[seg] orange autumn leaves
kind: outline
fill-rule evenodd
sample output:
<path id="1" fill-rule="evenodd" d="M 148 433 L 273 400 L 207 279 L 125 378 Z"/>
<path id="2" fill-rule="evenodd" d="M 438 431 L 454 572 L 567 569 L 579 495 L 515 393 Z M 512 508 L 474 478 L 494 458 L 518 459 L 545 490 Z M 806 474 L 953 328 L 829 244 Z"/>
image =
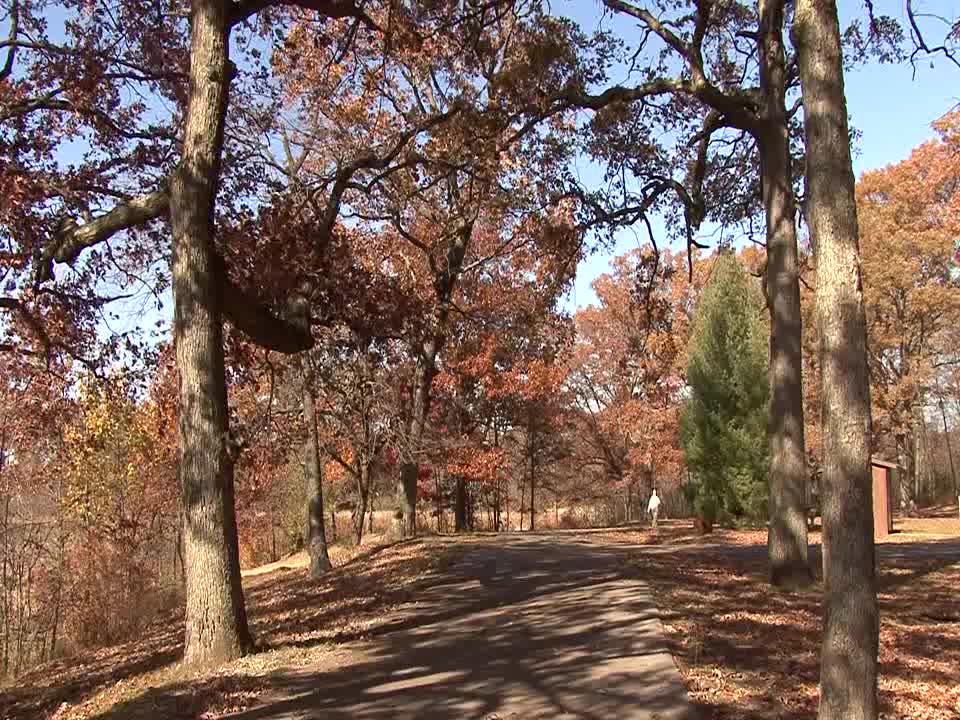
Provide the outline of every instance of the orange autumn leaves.
<path id="1" fill-rule="evenodd" d="M 685 255 L 665 252 L 658 258 L 648 247 L 614 259 L 611 273 L 600 276 L 593 284 L 599 303 L 577 311 L 577 340 L 570 363 L 570 382 L 577 409 L 577 423 L 581 428 L 579 450 L 585 465 L 610 483 L 678 484 L 683 461 L 679 443 L 679 398 L 684 385 L 686 346 L 697 296 L 708 271 L 708 261 L 697 260 L 692 283 L 688 278 Z"/>
<path id="2" fill-rule="evenodd" d="M 949 113 L 934 125 L 939 137 L 916 148 L 907 160 L 864 174 L 857 187 L 865 298 L 867 308 L 871 377 L 875 417 L 879 432 L 894 434 L 908 432 L 916 421 L 914 409 L 941 381 L 946 361 L 954 354 L 960 335 L 960 280 L 957 263 L 958 239 L 960 235 L 960 112 Z"/>

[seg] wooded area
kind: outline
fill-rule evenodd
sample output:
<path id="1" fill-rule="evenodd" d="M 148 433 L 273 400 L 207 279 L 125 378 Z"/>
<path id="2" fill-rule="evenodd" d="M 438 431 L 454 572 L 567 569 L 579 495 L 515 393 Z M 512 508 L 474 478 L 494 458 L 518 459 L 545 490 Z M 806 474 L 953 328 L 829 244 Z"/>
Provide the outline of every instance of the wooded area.
<path id="1" fill-rule="evenodd" d="M 667 518 L 696 517 L 699 527 L 767 527 L 768 580 L 788 593 L 805 591 L 820 576 L 809 555 L 808 513 L 822 516 L 824 614 L 820 718 L 876 718 L 878 631 L 870 456 L 898 461 L 896 496 L 901 510 L 959 502 L 960 428 L 960 111 L 949 111 L 934 123 L 936 137 L 899 162 L 854 178 L 843 71 L 862 64 L 955 60 L 960 24 L 932 25 L 905 2 L 906 24 L 867 3 L 843 29 L 833 0 L 598 3 L 589 11 L 609 22 L 597 29 L 540 0 L 402 2 L 395 0 L 200 0 L 162 5 L 141 0 L 0 0 L 7 38 L 0 41 L 0 436 L 0 675 L 12 678 L 44 662 L 133 638 L 164 611 L 184 607 L 183 665 L 201 671 L 254 651 L 240 572 L 305 549 L 314 579 L 330 571 L 333 543 L 361 548 L 367 533 L 398 539 L 429 533 L 599 527 L 646 522 L 647 499 L 657 489 Z M 597 302 L 571 310 L 569 298 L 578 266 L 632 230 L 641 240 L 592 283 Z"/>

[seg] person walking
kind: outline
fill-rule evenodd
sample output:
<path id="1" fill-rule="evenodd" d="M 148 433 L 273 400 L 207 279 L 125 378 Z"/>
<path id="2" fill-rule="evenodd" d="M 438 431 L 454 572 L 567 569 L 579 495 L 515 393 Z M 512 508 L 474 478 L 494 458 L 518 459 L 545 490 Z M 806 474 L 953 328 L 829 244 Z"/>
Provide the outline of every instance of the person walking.
<path id="1" fill-rule="evenodd" d="M 657 493 L 655 487 L 654 489 L 648 503 L 648 513 L 650 514 L 652 521 L 652 525 L 655 529 L 657 526 L 658 514 L 661 501 Z"/>

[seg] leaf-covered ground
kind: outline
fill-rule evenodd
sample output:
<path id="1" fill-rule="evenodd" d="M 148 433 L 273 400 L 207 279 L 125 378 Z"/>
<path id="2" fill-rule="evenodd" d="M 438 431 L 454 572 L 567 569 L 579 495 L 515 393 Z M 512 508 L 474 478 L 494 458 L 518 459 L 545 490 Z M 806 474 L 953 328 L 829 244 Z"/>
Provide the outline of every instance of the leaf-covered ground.
<path id="1" fill-rule="evenodd" d="M 671 523 L 656 533 L 644 530 L 639 536 L 643 544 L 663 546 L 656 553 L 639 551 L 633 561 L 639 574 L 652 583 L 670 645 L 688 685 L 692 700 L 703 708 L 706 718 L 808 718 L 816 716 L 822 617 L 820 582 L 807 593 L 789 594 L 771 589 L 766 580 L 766 532 L 721 531 L 705 537 L 695 536 L 687 523 Z M 880 698 L 883 719 L 956 720 L 960 714 L 960 538 L 946 539 L 951 527 L 939 523 L 937 536 L 919 534 L 917 524 L 903 523 L 912 530 L 894 534 L 880 548 Z M 609 541 L 637 542 L 638 533 L 608 533 Z M 819 546 L 814 545 L 813 565 L 820 567 Z"/>
<path id="2" fill-rule="evenodd" d="M 250 706 L 269 686 L 269 674 L 278 669 L 335 662 L 342 643 L 372 635 L 389 620 L 391 610 L 411 600 L 431 572 L 443 566 L 451 548 L 436 541 L 424 540 L 359 550 L 337 549 L 331 553 L 337 568 L 321 580 L 310 580 L 300 556 L 273 564 L 269 572 L 249 573 L 243 578 L 251 627 L 261 651 L 198 677 L 185 677 L 177 664 L 183 649 L 182 608 L 159 619 L 136 641 L 47 664 L 18 679 L 16 687 L 4 689 L 0 697 L 0 718 L 7 720 L 119 718 L 212 718 Z"/>
<path id="3" fill-rule="evenodd" d="M 157 718 L 213 718 L 254 705 L 270 689 L 272 672 L 309 666 L 319 671 L 344 665 L 352 651 L 345 643 L 384 631 L 399 608 L 417 597 L 456 551 L 472 541 L 468 536 L 451 543 L 433 539 L 359 552 L 340 550 L 338 569 L 318 582 L 308 579 L 302 558 L 287 559 L 244 578 L 252 627 L 263 651 L 196 678 L 184 676 L 176 663 L 182 651 L 182 611 L 158 620 L 140 640 L 38 668 L 0 696 L 0 717 L 21 720 L 40 718 L 118 720 Z M 694 702 L 704 710 L 704 718 L 810 718 L 816 712 L 821 614 L 820 585 L 802 594 L 787 594 L 772 589 L 766 584 L 765 532 L 719 531 L 704 537 L 695 536 L 689 523 L 668 522 L 655 532 L 647 530 L 580 531 L 594 543 L 647 546 L 633 550 L 630 563 L 638 576 L 650 582 L 658 600 L 668 640 Z M 927 535 L 903 522 L 900 531 L 880 547 L 881 665 L 880 686 L 883 718 L 943 720 L 960 718 L 960 602 L 960 537 L 950 537 L 950 530 Z M 818 537 L 814 533 L 814 567 L 819 567 Z"/>

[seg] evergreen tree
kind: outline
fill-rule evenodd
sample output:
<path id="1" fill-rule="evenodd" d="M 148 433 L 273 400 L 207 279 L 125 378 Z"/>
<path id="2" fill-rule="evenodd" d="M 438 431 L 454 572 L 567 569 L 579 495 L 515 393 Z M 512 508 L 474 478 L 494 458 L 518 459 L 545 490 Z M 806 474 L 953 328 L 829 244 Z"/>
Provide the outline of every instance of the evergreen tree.
<path id="1" fill-rule="evenodd" d="M 708 519 L 743 519 L 761 521 L 767 517 L 767 477 L 769 466 L 769 450 L 767 440 L 769 399 L 767 337 L 761 296 L 734 255 L 727 251 L 718 254 L 711 279 L 699 303 L 689 346 L 687 379 L 690 394 L 681 419 L 682 440 L 687 465 L 696 482 L 695 508 Z"/>

